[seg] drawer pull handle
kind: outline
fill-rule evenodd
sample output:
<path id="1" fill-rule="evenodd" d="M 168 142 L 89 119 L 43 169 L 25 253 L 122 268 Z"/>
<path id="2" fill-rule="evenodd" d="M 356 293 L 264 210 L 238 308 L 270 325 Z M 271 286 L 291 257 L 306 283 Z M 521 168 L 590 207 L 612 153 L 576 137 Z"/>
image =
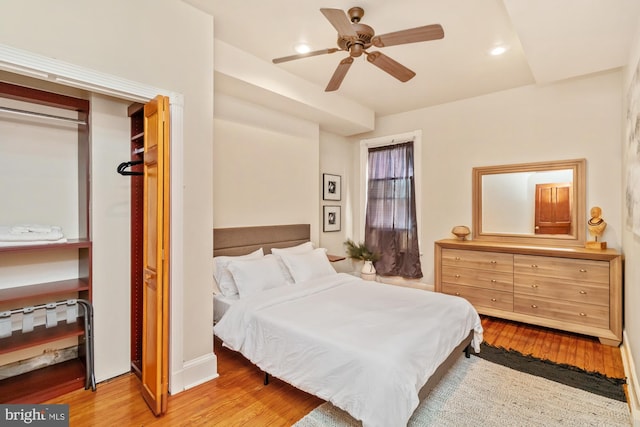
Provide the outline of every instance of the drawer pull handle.
<path id="1" fill-rule="evenodd" d="M 490 263 L 493 264 L 497 264 L 497 261 L 493 260 L 491 260 Z"/>
<path id="2" fill-rule="evenodd" d="M 579 271 L 583 273 L 586 273 L 588 271 L 585 269 L 580 269 Z"/>
<path id="3" fill-rule="evenodd" d="M 495 298 L 491 298 L 492 303 L 493 302 L 496 302 L 498 300 Z"/>
<path id="4" fill-rule="evenodd" d="M 534 288 L 538 288 L 538 284 L 532 284 L 531 287 Z"/>
<path id="5" fill-rule="evenodd" d="M 491 278 L 491 283 L 496 283 L 497 281 L 498 280 L 492 279 Z"/>
<path id="6" fill-rule="evenodd" d="M 532 264 L 531 267 L 534 268 L 538 268 L 538 265 L 534 264 Z"/>
<path id="7" fill-rule="evenodd" d="M 534 304 L 532 304 L 531 307 L 532 308 L 536 309 L 537 307 L 538 309 L 538 306 Z"/>
<path id="8" fill-rule="evenodd" d="M 460 293 L 459 292 L 455 292 L 456 297 L 457 296 L 460 296 Z"/>
<path id="9" fill-rule="evenodd" d="M 457 261 L 461 260 L 459 259 L 461 258 L 456 256 L 455 259 Z"/>
<path id="10" fill-rule="evenodd" d="M 460 276 L 461 275 L 457 274 L 455 276 L 456 279 L 460 278 Z"/>
<path id="11" fill-rule="evenodd" d="M 582 290 L 578 292 L 581 294 L 584 295 L 588 294 L 587 293 L 587 292 L 583 290 Z"/>
<path id="12" fill-rule="evenodd" d="M 580 316 L 585 317 L 587 316 L 587 314 L 583 312 L 582 313 L 581 311 Z"/>

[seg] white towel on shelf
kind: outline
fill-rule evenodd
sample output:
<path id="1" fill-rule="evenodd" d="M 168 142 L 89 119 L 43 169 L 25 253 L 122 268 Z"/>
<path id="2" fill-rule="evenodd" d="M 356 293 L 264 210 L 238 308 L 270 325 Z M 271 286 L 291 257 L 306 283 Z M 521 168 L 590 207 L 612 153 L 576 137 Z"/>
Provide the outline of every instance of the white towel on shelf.
<path id="1" fill-rule="evenodd" d="M 28 226 L 15 226 L 17 231 L 13 232 L 13 227 L 9 226 L 0 226 L 0 241 L 5 242 L 14 242 L 18 243 L 23 242 L 31 242 L 35 241 L 48 242 L 57 242 L 65 238 L 61 227 L 55 226 L 49 226 L 47 231 L 45 226 L 34 227 Z M 34 230 L 42 230 L 40 231 L 18 231 L 23 229 L 21 228 L 31 228 Z"/>
<path id="2" fill-rule="evenodd" d="M 15 234 L 28 233 L 50 233 L 54 231 L 61 231 L 61 227 L 48 225 L 32 224 L 22 224 L 18 225 L 15 225 L 10 228 L 11 233 Z"/>

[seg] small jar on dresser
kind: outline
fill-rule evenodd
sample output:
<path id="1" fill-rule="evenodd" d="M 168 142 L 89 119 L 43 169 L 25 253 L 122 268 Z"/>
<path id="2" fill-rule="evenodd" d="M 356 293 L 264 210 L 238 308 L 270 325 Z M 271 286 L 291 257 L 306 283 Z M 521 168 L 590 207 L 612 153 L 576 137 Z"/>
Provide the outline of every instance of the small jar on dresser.
<path id="1" fill-rule="evenodd" d="M 554 247 L 446 239 L 435 242 L 435 291 L 463 297 L 470 301 L 481 314 L 598 337 L 603 344 L 618 346 L 622 340 L 622 255 L 613 249 L 593 250 L 576 247 Z"/>

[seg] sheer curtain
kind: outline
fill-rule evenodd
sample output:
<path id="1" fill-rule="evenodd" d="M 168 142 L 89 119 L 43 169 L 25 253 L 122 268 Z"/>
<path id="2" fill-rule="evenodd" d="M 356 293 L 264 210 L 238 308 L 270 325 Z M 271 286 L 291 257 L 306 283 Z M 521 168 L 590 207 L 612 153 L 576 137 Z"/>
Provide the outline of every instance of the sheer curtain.
<path id="1" fill-rule="evenodd" d="M 385 276 L 399 276 L 407 278 L 422 278 L 422 274 L 418 243 L 415 196 L 414 161 L 414 149 L 413 142 L 408 142 L 368 149 L 368 182 L 365 227 L 365 243 L 369 249 L 381 255 L 375 266 L 378 274 Z"/>

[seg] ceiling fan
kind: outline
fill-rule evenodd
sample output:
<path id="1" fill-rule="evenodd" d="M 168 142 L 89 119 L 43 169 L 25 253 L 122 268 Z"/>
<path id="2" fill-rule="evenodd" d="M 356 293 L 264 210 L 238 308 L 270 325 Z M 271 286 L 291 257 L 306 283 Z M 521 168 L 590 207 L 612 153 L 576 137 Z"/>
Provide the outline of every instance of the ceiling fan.
<path id="1" fill-rule="evenodd" d="M 376 36 L 373 28 L 359 22 L 364 15 L 364 10 L 359 7 L 351 7 L 346 14 L 342 9 L 320 8 L 322 13 L 338 32 L 337 48 L 330 48 L 278 58 L 271 60 L 275 64 L 298 59 L 341 51 L 349 51 L 349 56 L 340 62 L 328 84 L 325 91 L 334 91 L 339 88 L 350 67 L 353 62 L 353 58 L 360 57 L 364 52 L 368 61 L 402 82 L 406 82 L 416 75 L 413 71 L 379 51 L 367 52 L 367 49 L 373 46 L 380 48 L 390 46 L 441 39 L 445 36 L 441 25 L 435 24 L 393 32 Z"/>

